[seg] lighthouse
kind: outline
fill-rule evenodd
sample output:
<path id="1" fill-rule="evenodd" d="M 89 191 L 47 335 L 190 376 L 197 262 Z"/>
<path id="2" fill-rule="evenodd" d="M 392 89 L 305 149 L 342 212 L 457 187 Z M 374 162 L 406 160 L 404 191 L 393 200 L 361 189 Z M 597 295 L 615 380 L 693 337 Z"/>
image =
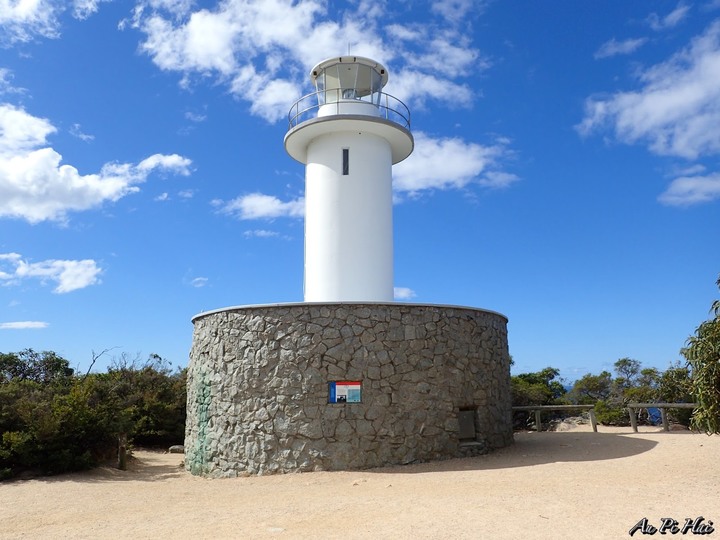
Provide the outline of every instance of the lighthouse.
<path id="1" fill-rule="evenodd" d="M 389 76 L 384 66 L 367 58 L 346 55 L 321 62 L 310 71 L 315 90 L 292 105 L 284 146 L 290 157 L 306 165 L 305 259 L 304 302 L 243 305 L 203 312 L 193 317 L 193 342 L 187 372 L 187 412 L 184 467 L 194 474 L 217 477 L 286 472 L 359 469 L 481 454 L 511 444 L 513 435 L 507 317 L 493 311 L 461 306 L 395 302 L 393 296 L 392 166 L 408 157 L 413 150 L 409 110 L 401 101 L 383 92 Z"/>
<path id="2" fill-rule="evenodd" d="M 300 99 L 292 106 L 289 116 L 289 129 L 284 139 L 285 149 L 291 157 L 305 165 L 305 219 L 304 302 L 393 302 L 392 166 L 408 157 L 413 149 L 414 143 L 410 128 L 410 112 L 403 102 L 383 92 L 389 74 L 384 66 L 370 59 L 356 56 L 330 58 L 318 64 L 309 73 L 316 91 Z"/>

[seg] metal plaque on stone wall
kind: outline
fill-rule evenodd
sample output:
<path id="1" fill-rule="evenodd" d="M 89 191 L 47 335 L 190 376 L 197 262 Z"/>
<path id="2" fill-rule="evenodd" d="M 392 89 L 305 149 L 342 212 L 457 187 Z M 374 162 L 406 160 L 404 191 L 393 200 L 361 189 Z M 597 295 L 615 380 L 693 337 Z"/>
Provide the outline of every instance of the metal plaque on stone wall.
<path id="1" fill-rule="evenodd" d="M 361 403 L 361 381 L 333 381 L 329 383 L 329 403 Z"/>

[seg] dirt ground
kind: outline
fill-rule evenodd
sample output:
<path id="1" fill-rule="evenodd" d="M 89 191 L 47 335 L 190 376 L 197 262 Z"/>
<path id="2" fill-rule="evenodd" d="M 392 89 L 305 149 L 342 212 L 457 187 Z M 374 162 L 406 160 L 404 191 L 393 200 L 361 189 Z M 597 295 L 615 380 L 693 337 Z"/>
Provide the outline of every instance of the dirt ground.
<path id="1" fill-rule="evenodd" d="M 636 435 L 628 428 L 599 427 L 599 433 L 592 433 L 586 425 L 569 431 L 515 434 L 515 445 L 486 456 L 431 463 L 351 472 L 322 472 L 217 480 L 192 477 L 180 467 L 183 455 L 137 451 L 131 470 L 123 472 L 110 468 L 56 477 L 0 483 L 0 539 L 128 538 L 133 539 L 364 538 L 425 539 L 550 539 L 573 538 L 604 539 L 630 538 L 629 531 L 645 517 L 648 525 L 660 529 L 663 518 L 675 519 L 680 529 L 688 518 L 704 517 L 704 524 L 720 529 L 720 436 L 646 428 Z M 695 536 L 692 531 L 672 533 L 669 521 L 666 535 L 654 538 Z M 648 537 L 650 529 L 638 530 L 632 538 Z M 720 530 L 709 533 L 708 538 L 720 537 Z"/>

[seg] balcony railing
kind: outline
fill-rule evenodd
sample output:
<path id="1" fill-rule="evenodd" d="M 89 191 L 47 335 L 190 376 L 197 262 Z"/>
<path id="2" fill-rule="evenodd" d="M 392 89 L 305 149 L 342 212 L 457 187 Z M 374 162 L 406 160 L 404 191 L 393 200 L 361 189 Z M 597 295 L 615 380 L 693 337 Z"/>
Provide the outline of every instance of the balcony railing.
<path id="1" fill-rule="evenodd" d="M 349 114 L 343 111 L 343 105 L 355 102 L 362 102 L 374 105 L 377 110 L 377 115 L 372 117 L 384 118 L 410 131 L 410 112 L 407 106 L 400 100 L 391 95 L 381 92 L 375 92 L 364 97 L 349 96 L 347 89 L 333 89 L 318 91 L 304 96 L 294 103 L 288 115 L 289 130 L 303 122 L 317 117 L 321 106 L 324 113 L 331 114 L 326 107 L 335 107 L 335 115 Z"/>

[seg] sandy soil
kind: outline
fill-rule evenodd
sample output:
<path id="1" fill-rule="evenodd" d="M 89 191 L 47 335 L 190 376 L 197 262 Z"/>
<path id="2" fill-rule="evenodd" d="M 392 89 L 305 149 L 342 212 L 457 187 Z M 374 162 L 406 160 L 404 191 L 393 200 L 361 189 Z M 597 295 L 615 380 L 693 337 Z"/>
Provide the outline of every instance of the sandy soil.
<path id="1" fill-rule="evenodd" d="M 109 468 L 51 478 L 0 483 L 0 538 L 55 539 L 78 538 L 176 538 L 387 538 L 490 539 L 629 538 L 629 530 L 643 518 L 658 528 L 662 518 L 675 518 L 682 526 L 687 518 L 703 517 L 718 524 L 708 538 L 720 537 L 720 437 L 679 431 L 666 433 L 656 428 L 644 428 L 636 435 L 628 428 L 599 427 L 599 434 L 582 425 L 572 431 L 516 434 L 514 446 L 487 456 L 416 465 L 351 472 L 323 472 L 218 480 L 191 477 L 180 466 L 182 455 L 138 451 L 131 470 L 124 472 Z M 654 538 L 692 537 L 678 533 Z M 637 531 L 633 538 L 648 537 Z"/>

